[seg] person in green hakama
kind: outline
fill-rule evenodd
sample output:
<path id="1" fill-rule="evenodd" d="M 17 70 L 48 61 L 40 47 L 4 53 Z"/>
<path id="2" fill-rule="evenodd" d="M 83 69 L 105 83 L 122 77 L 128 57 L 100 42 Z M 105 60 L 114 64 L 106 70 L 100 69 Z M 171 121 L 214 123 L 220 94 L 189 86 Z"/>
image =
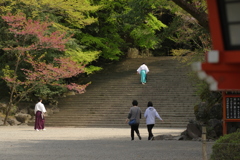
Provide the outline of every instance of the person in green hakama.
<path id="1" fill-rule="evenodd" d="M 141 82 L 142 84 L 146 84 L 147 75 L 149 71 L 149 70 L 146 64 L 144 63 L 137 69 L 137 73 L 140 74 L 141 78 Z"/>

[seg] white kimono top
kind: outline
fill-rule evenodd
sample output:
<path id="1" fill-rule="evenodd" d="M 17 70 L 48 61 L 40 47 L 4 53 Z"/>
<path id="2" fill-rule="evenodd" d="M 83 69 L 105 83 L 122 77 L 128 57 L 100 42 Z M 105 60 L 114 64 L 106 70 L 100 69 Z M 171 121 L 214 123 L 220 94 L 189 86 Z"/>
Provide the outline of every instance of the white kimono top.
<path id="1" fill-rule="evenodd" d="M 43 113 L 47 112 L 46 111 L 45 107 L 44 106 L 41 102 L 38 102 L 35 106 L 35 111 L 34 109 L 35 115 L 37 111 L 41 111 Z"/>
<path id="2" fill-rule="evenodd" d="M 146 73 L 150 72 L 149 71 L 148 67 L 146 66 L 148 65 L 142 64 L 137 70 L 137 71 L 140 75 L 141 71 L 142 70 L 146 70 Z"/>

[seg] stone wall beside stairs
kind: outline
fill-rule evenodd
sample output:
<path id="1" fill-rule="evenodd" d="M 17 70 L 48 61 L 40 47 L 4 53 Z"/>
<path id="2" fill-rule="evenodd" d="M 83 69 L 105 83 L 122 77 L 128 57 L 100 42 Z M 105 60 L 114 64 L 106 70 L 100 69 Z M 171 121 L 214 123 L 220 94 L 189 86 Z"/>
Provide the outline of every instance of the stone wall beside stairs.
<path id="1" fill-rule="evenodd" d="M 127 59 L 108 66 L 102 71 L 87 78 L 93 83 L 86 88 L 86 93 L 67 97 L 59 100 L 59 104 L 60 112 L 54 114 L 46 118 L 46 126 L 61 126 L 84 127 L 128 127 L 125 121 L 131 106 L 132 100 L 136 99 L 139 103 L 142 113 L 145 111 L 148 101 L 152 101 L 154 106 L 164 120 L 164 124 L 160 120 L 156 120 L 156 127 L 186 127 L 189 119 L 195 119 L 193 112 L 194 105 L 198 103 L 199 99 L 196 95 L 191 83 L 187 75 L 190 68 L 182 66 L 177 60 L 173 60 L 172 57 L 150 57 L 148 58 L 143 58 Z M 150 70 L 148 76 L 146 85 L 142 85 L 140 82 L 140 76 L 136 72 L 137 68 L 143 63 L 147 64 Z M 140 127 L 145 127 L 145 120 L 143 117 Z"/>

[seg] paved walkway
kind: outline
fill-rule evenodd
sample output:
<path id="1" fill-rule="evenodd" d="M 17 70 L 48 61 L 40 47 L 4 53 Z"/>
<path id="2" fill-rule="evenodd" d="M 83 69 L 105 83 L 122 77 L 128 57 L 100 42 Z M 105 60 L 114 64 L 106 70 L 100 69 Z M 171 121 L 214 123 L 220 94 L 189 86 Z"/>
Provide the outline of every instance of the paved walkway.
<path id="1" fill-rule="evenodd" d="M 174 140 L 162 141 L 147 141 L 147 132 L 146 128 L 140 128 L 140 131 L 142 138 L 141 142 L 137 137 L 135 141 L 130 141 L 130 128 L 59 128 L 53 127 L 49 128 L 45 131 L 34 131 L 32 127 L 26 126 L 16 126 L 12 127 L 8 126 L 0 126 L 0 159 L 3 160 L 75 160 L 124 160 L 128 159 L 137 160 L 194 160 L 202 160 L 202 146 L 201 142 L 191 141 L 178 141 Z M 154 128 L 153 132 L 155 136 L 164 134 L 179 135 L 185 128 Z M 208 145 L 208 157 L 210 156 L 211 150 L 211 145 Z"/>

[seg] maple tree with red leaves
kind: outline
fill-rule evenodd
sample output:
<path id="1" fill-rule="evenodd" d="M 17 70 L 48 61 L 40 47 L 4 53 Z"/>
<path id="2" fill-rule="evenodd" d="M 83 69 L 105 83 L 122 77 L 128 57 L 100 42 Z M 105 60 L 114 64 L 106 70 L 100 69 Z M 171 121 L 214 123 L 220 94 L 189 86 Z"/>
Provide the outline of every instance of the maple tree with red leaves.
<path id="1" fill-rule="evenodd" d="M 10 96 L 9 100 L 4 121 L 5 126 L 12 107 L 17 105 L 21 101 L 30 93 L 44 85 L 48 85 L 64 87 L 69 90 L 73 90 L 79 93 L 83 93 L 88 84 L 84 85 L 79 85 L 75 83 L 65 84 L 59 83 L 59 80 L 72 77 L 84 72 L 84 65 L 79 64 L 66 57 L 54 58 L 53 62 L 47 63 L 43 60 L 44 54 L 40 56 L 33 55 L 34 51 L 40 51 L 46 49 L 53 49 L 59 51 L 65 51 L 65 45 L 72 36 L 66 37 L 66 33 L 58 31 L 50 32 L 51 23 L 46 21 L 42 22 L 38 20 L 26 19 L 26 16 L 23 14 L 13 15 L 9 13 L 8 15 L 2 16 L 2 18 L 9 26 L 9 30 L 14 36 L 14 40 L 16 45 L 9 46 L 3 49 L 7 52 L 14 54 L 16 62 L 15 61 L 15 66 L 7 66 L 3 69 L 4 75 L 2 78 L 7 84 L 10 90 Z M 19 68 L 21 63 L 31 64 L 31 68 Z M 18 74 L 21 70 L 25 76 L 24 80 L 20 79 Z M 24 43 L 23 41 L 29 41 L 29 39 L 31 43 Z M 25 90 L 19 90 L 20 85 Z"/>
<path id="2" fill-rule="evenodd" d="M 26 19 L 26 18 L 23 13 L 16 15 L 9 14 L 5 16 L 2 16 L 2 20 L 3 18 L 11 28 L 8 28 L 10 32 L 14 33 L 15 38 L 17 38 L 20 36 L 24 36 L 25 38 L 29 38 L 25 36 L 33 36 L 37 37 L 38 40 L 34 43 L 28 46 L 22 47 L 20 46 L 12 48 L 5 48 L 5 50 L 15 50 L 25 52 L 25 51 L 34 50 L 39 50 L 43 49 L 52 48 L 56 49 L 60 51 L 64 51 L 66 42 L 70 39 L 70 37 L 66 38 L 65 39 L 66 33 L 61 32 L 59 31 L 51 32 L 49 31 L 49 27 L 53 24 L 51 23 L 46 21 L 42 22 L 38 20 Z"/>

